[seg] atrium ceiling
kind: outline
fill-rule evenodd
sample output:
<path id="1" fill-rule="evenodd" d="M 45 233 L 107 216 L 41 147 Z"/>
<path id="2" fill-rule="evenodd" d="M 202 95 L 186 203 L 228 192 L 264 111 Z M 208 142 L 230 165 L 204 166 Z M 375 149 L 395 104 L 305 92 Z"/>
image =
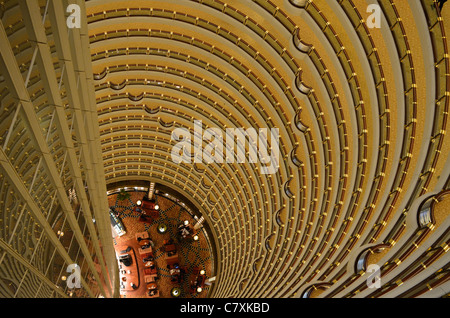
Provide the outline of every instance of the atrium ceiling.
<path id="1" fill-rule="evenodd" d="M 146 1 L 92 0 L 88 1 L 0 0 L 0 213 L 0 296 L 5 297 L 67 297 L 67 290 L 60 276 L 69 263 L 82 264 L 84 297 L 117 296 L 118 278 L 108 216 L 107 190 L 110 185 L 152 182 L 167 187 L 187 198 L 204 217 L 217 250 L 215 271 L 217 275 L 209 296 L 215 297 L 439 297 L 450 294 L 449 249 L 449 158 L 450 140 L 447 133 L 450 90 L 450 65 L 447 37 L 450 16 L 442 16 L 437 1 L 369 0 L 184 0 Z M 278 144 L 269 138 L 271 150 L 279 153 L 273 173 L 263 173 L 267 162 L 206 162 L 184 148 L 191 162 L 177 163 L 171 154 L 177 142 L 172 135 L 177 128 L 186 129 L 195 140 L 195 121 L 201 121 L 202 133 L 212 128 L 224 135 L 227 128 L 279 130 Z M 80 27 L 69 27 L 68 4 L 78 4 L 81 15 Z M 374 265 L 380 269 L 381 284 L 377 289 L 367 283 Z M 244 145 L 246 156 L 261 144 L 254 139 Z M 374 25 L 369 5 L 379 14 L 380 27 Z M 64 226 L 72 239 L 66 243 L 58 232 Z M 205 150 L 209 143 L 205 137 L 199 146 Z"/>

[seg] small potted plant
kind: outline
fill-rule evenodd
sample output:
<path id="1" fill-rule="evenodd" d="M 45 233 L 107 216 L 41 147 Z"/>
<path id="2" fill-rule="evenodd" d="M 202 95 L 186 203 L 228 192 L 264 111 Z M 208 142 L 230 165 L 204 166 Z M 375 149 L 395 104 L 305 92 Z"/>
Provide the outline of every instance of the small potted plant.
<path id="1" fill-rule="evenodd" d="M 129 193 L 123 189 L 121 189 L 117 197 L 118 200 L 120 201 L 124 201 L 129 199 L 130 197 L 130 193 Z"/>

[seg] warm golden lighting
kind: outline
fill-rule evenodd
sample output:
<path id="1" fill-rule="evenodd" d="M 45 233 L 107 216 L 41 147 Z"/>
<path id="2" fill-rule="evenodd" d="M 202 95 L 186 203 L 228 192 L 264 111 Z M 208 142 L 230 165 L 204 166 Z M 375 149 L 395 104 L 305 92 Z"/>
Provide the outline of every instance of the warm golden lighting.
<path id="1" fill-rule="evenodd" d="M 0 247 L 0 295 L 63 298 L 107 297 L 280 298 L 364 298 L 440 298 L 450 296 L 447 286 L 448 268 L 443 255 L 450 250 L 447 238 L 450 197 L 449 133 L 450 87 L 450 5 L 447 0 L 381 1 L 254 0 L 148 1 L 12 1 L 0 0 L 0 226 L 3 238 Z M 370 268 L 383 271 L 382 284 L 368 275 Z"/>

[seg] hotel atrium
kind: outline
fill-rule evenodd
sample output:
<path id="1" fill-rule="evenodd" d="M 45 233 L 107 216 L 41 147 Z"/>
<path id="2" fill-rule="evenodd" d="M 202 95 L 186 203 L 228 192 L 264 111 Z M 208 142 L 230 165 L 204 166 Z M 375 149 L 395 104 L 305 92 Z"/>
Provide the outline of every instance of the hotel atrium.
<path id="1" fill-rule="evenodd" d="M 448 125 L 450 94 L 450 54 L 446 34 L 450 33 L 450 5 L 436 0 L 63 0 L 0 0 L 0 298 L 400 298 L 447 298 L 450 294 L 450 139 Z M 260 133 L 258 139 L 247 133 L 247 142 L 221 146 L 227 129 L 254 130 Z M 189 132 L 197 150 L 193 152 L 188 141 L 178 148 L 181 136 L 176 131 Z M 271 159 L 262 158 L 262 142 L 270 145 Z M 278 139 L 265 138 L 260 132 L 276 131 Z M 174 160 L 174 149 L 186 160 Z M 226 148 L 226 161 L 217 159 Z"/>

